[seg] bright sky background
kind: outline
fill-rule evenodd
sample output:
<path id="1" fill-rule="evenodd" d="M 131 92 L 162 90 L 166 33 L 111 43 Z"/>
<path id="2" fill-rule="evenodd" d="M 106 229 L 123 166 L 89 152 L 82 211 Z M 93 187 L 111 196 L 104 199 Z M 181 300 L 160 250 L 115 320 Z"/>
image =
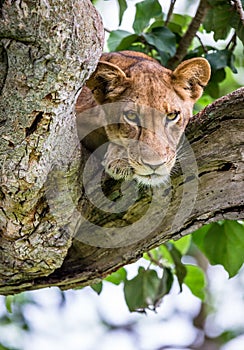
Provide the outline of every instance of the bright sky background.
<path id="1" fill-rule="evenodd" d="M 181 350 L 177 346 L 187 345 L 194 340 L 196 333 L 190 321 L 192 316 L 198 313 L 200 306 L 200 301 L 191 294 L 186 286 L 182 294 L 178 294 L 178 287 L 175 283 L 173 293 L 165 298 L 157 313 L 149 312 L 147 316 L 129 312 L 125 303 L 122 289 L 107 282 L 101 295 L 99 296 L 89 288 L 77 291 L 66 291 L 66 304 L 60 309 L 60 295 L 57 288 L 46 289 L 33 292 L 32 295 L 40 306 L 29 304 L 26 310 L 26 314 L 32 326 L 32 332 L 23 335 L 12 326 L 1 329 L 0 341 L 7 340 L 9 345 L 21 347 L 26 350 L 112 350 L 152 350 L 163 344 L 174 344 L 175 348 L 170 350 Z M 244 279 L 244 268 L 239 276 L 228 280 L 227 274 L 221 266 L 211 267 L 209 273 L 211 290 L 214 291 L 215 303 L 218 308 L 218 313 L 210 314 L 207 324 L 209 335 L 215 336 L 221 333 L 225 328 L 239 327 L 244 330 L 244 305 L 243 301 Z M 108 332 L 100 321 L 100 317 L 106 321 L 115 325 L 124 324 L 137 320 L 137 338 L 130 337 L 128 333 L 118 331 Z M 244 337 L 241 337 L 221 348 L 221 350 L 244 350 Z M 137 264 L 133 264 L 129 268 L 130 278 L 136 273 Z M 0 313 L 4 309 L 3 298 L 0 298 Z"/>

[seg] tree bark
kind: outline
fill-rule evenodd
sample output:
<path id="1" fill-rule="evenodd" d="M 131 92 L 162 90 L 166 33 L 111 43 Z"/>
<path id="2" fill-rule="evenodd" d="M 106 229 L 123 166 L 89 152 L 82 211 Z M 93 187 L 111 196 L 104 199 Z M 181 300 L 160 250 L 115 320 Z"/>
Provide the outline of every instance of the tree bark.
<path id="1" fill-rule="evenodd" d="M 82 85 L 95 68 L 103 48 L 103 32 L 101 19 L 89 0 L 78 1 L 41 0 L 13 1 L 8 0 L 1 2 L 0 15 L 0 128 L 1 132 L 0 153 L 1 177 L 0 200 L 0 280 L 5 284 L 32 278 L 49 274 L 62 264 L 72 240 L 72 233 L 67 231 L 66 226 L 72 213 L 65 203 L 59 218 L 53 217 L 49 210 L 46 194 L 45 183 L 50 170 L 61 164 L 72 191 L 77 192 L 77 182 L 75 178 L 79 167 L 81 151 L 75 129 L 74 104 Z"/>
<path id="2" fill-rule="evenodd" d="M 155 189 L 140 188 L 133 182 L 119 183 L 103 175 L 99 161 L 79 145 L 73 109 L 76 98 L 81 86 L 95 67 L 101 52 L 102 42 L 102 32 L 100 19 L 88 0 L 64 2 L 53 0 L 48 2 L 13 2 L 7 1 L 3 2 L 0 32 L 1 45 L 0 94 L 1 160 L 0 219 L 0 294 L 8 294 L 55 285 L 65 289 L 88 285 L 96 282 L 121 266 L 137 260 L 143 253 L 170 239 L 178 239 L 206 223 L 222 219 L 244 219 L 243 191 L 244 87 L 216 101 L 192 119 L 180 149 L 178 162 L 170 184 Z"/>

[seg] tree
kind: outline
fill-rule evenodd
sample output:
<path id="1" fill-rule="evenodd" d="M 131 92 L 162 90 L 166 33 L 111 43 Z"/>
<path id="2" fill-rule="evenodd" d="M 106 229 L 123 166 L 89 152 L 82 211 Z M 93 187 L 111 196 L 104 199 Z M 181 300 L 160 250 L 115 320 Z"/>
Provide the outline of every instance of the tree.
<path id="1" fill-rule="evenodd" d="M 66 3 L 57 0 L 41 3 L 30 1 L 18 3 L 6 1 L 1 4 L 0 48 L 1 52 L 1 125 L 2 131 L 1 154 L 1 219 L 0 292 L 5 295 L 52 285 L 57 285 L 64 289 L 95 283 L 118 268 L 138 259 L 143 253 L 172 239 L 177 239 L 209 223 L 225 219 L 238 220 L 243 219 L 243 159 L 241 151 L 243 144 L 243 87 L 215 101 L 193 118 L 187 130 L 187 138 L 183 144 L 188 151 L 186 157 L 179 160 L 182 172 L 177 172 L 172 179 L 172 187 L 154 190 L 143 188 L 137 193 L 134 184 L 122 184 L 106 177 L 102 179 L 102 198 L 101 186 L 96 183 L 89 194 L 82 185 L 82 170 L 90 160 L 88 151 L 80 146 L 76 133 L 74 103 L 82 85 L 94 69 L 102 49 L 103 33 L 99 17 L 89 2 L 74 1 Z M 184 58 L 205 54 L 212 65 L 214 75 L 207 91 L 214 95 L 224 74 L 224 67 L 229 66 L 234 70 L 233 59 L 236 37 L 243 41 L 243 13 L 240 0 L 232 3 L 218 0 L 201 1 L 196 16 L 188 23 L 180 23 L 182 18 L 175 19 L 173 15 L 174 0 L 165 19 L 156 0 L 148 0 L 138 4 L 134 25 L 135 33 L 118 31 L 110 33 L 109 46 L 114 50 L 129 48 L 143 50 L 157 58 L 164 64 L 173 67 Z M 227 48 L 219 50 L 202 45 L 192 50 L 190 44 L 205 16 L 205 30 L 214 30 L 216 40 L 227 35 L 231 25 L 235 31 Z M 163 283 L 151 272 L 140 270 L 139 275 L 155 284 L 155 288 L 151 304 L 155 306 L 160 298 L 169 291 L 172 281 L 172 271 L 165 267 Z M 120 203 L 123 198 L 135 198 L 127 210 L 104 212 L 94 205 L 91 199 L 104 201 L 103 193 L 115 203 Z M 187 270 L 180 261 L 179 251 L 174 244 L 168 246 L 180 284 L 186 279 Z M 234 222 L 235 243 L 243 250 L 243 224 Z M 230 274 L 236 273 L 244 260 L 238 252 L 232 250 L 239 259 L 229 266 Z M 205 237 L 198 243 L 204 251 L 213 226 L 208 226 L 201 234 Z M 215 226 L 214 234 L 227 230 L 229 223 Z M 226 13 L 228 17 L 217 25 L 215 18 Z M 120 18 L 127 5 L 120 1 Z M 148 306 L 144 305 L 131 305 L 132 310 Z M 150 259 L 159 265 L 159 260 L 149 254 Z M 131 290 L 127 285 L 127 297 Z M 220 240 L 218 235 L 213 242 Z"/>
<path id="2" fill-rule="evenodd" d="M 19 4 L 6 1 L 1 4 L 1 115 L 2 136 L 1 141 L 1 277 L 3 284 L 6 277 L 11 280 L 17 270 L 21 279 L 28 275 L 28 280 L 49 274 L 61 265 L 71 243 L 71 235 L 68 235 L 64 228 L 68 222 L 70 213 L 59 222 L 48 213 L 48 207 L 43 186 L 50 168 L 66 157 L 72 157 L 71 163 L 62 166 L 71 179 L 78 171 L 80 152 L 74 130 L 75 122 L 73 107 L 76 96 L 85 80 L 95 68 L 103 47 L 103 32 L 100 18 L 89 1 L 82 2 L 76 1 L 65 3 L 54 1 L 37 4 L 34 0 Z M 35 241 L 27 243 L 30 233 Z M 68 143 L 69 148 L 62 147 Z M 33 236 L 38 237 L 39 244 Z"/>

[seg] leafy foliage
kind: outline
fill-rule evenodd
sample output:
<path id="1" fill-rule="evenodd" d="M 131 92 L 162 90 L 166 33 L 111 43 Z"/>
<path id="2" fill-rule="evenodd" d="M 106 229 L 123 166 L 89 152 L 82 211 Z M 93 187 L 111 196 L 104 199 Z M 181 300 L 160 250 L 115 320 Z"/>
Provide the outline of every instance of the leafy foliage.
<path id="1" fill-rule="evenodd" d="M 127 272 L 125 268 L 120 268 L 120 269 L 110 275 L 106 278 L 106 281 L 113 283 L 113 284 L 118 285 L 125 281 L 127 277 Z"/>
<path id="2" fill-rule="evenodd" d="M 219 97 L 219 83 L 221 83 L 226 77 L 226 73 L 225 68 L 228 67 L 232 70 L 233 73 L 237 73 L 237 70 L 234 65 L 234 55 L 232 51 L 226 49 L 222 50 L 217 50 L 215 49 L 211 52 L 206 54 L 205 57 L 209 62 L 211 66 L 212 74 L 211 80 L 210 81 L 205 91 L 211 95 L 212 97 L 217 98 Z"/>
<path id="3" fill-rule="evenodd" d="M 207 32 L 209 32 L 213 31 L 214 33 L 214 38 L 216 41 L 220 39 L 225 39 L 229 33 L 231 28 L 230 23 L 232 15 L 231 6 L 228 2 L 224 1 L 209 1 L 210 5 L 213 5 L 208 13 L 204 22 L 204 28 L 205 28 Z"/>
<path id="4" fill-rule="evenodd" d="M 140 2 L 136 4 L 136 12 L 135 19 L 133 25 L 134 32 L 138 34 L 142 32 L 149 24 L 151 19 L 161 19 L 162 15 L 162 10 L 161 6 L 158 1 L 159 0 L 145 0 L 142 2 Z"/>
<path id="5" fill-rule="evenodd" d="M 143 312 L 147 309 L 155 310 L 162 300 L 164 296 L 170 293 L 175 276 L 181 292 L 183 283 L 190 289 L 193 295 L 204 301 L 206 300 L 206 288 L 207 284 L 204 270 L 199 266 L 182 262 L 182 255 L 190 255 L 198 259 L 199 252 L 194 247 L 198 247 L 207 258 L 212 265 L 220 264 L 224 267 L 231 277 L 237 274 L 244 261 L 244 223 L 233 221 L 225 221 L 206 225 L 201 228 L 191 235 L 186 236 L 177 241 L 171 241 L 145 254 L 144 257 L 149 263 L 148 268 L 139 267 L 137 275 L 131 279 L 127 279 L 127 274 L 125 268 L 121 268 L 116 272 L 106 278 L 106 280 L 117 285 L 124 282 L 124 292 L 127 305 L 130 311 L 136 311 Z M 161 270 L 162 277 L 158 276 Z"/>
<path id="6" fill-rule="evenodd" d="M 220 39 L 226 39 L 232 27 L 235 29 L 237 35 L 244 45 L 244 33 L 243 24 L 241 19 L 234 6 L 229 1 L 221 0 L 209 0 L 209 4 L 211 5 L 210 9 L 207 14 L 206 18 L 204 22 L 204 27 L 207 32 L 214 32 L 214 38 L 216 41 Z M 242 0 L 242 5 L 244 5 L 244 1 Z"/>
<path id="7" fill-rule="evenodd" d="M 139 267 L 137 276 L 128 280 L 125 268 L 120 269 L 106 278 L 107 281 L 117 285 L 124 282 L 124 292 L 127 305 L 130 311 L 136 311 L 143 312 L 147 309 L 155 310 L 162 300 L 165 295 L 169 294 L 173 285 L 174 277 L 174 274 L 179 285 L 180 291 L 182 291 L 182 286 L 183 284 L 187 285 L 194 295 L 203 300 L 205 300 L 205 291 L 206 281 L 204 273 L 200 267 L 182 263 L 182 254 L 186 254 L 191 246 L 191 236 L 189 235 L 176 242 L 171 241 L 145 254 L 144 257 L 149 263 L 148 268 Z M 101 284 L 91 287 L 99 294 L 101 291 Z"/>
<path id="8" fill-rule="evenodd" d="M 121 24 L 124 13 L 126 11 L 127 7 L 127 5 L 126 0 L 118 0 L 119 8 L 119 25 Z"/>
<path id="9" fill-rule="evenodd" d="M 29 320 L 28 316 L 24 313 L 25 308 L 32 304 L 38 306 L 38 305 L 34 300 L 29 293 L 21 293 L 19 294 L 5 297 L 5 310 L 1 309 L 0 323 L 0 327 L 7 327 L 14 324 L 16 328 L 20 330 L 23 335 L 31 330 L 30 318 Z M 0 338 L 0 350 L 17 350 L 17 348 L 9 347 L 2 343 Z"/>
<path id="10" fill-rule="evenodd" d="M 91 288 L 99 295 L 102 291 L 103 286 L 102 282 L 101 282 L 91 285 Z"/>
<path id="11" fill-rule="evenodd" d="M 174 55 L 176 50 L 176 36 L 171 30 L 163 26 L 163 19 L 164 15 L 161 6 L 157 0 L 145 0 L 136 4 L 136 12 L 133 24 L 134 33 L 132 33 L 120 30 L 112 31 L 108 40 L 108 46 L 111 52 L 112 51 L 131 49 L 138 51 L 142 51 L 152 55 L 159 59 L 164 65 L 168 60 L 168 59 Z"/>
<path id="12" fill-rule="evenodd" d="M 232 277 L 237 274 L 240 268 L 244 262 L 244 224 L 239 222 L 231 221 L 225 221 L 223 222 L 215 223 L 208 225 L 197 231 L 193 235 L 193 240 L 206 256 L 212 265 L 220 264 L 224 266 L 230 277 Z"/>
<path id="13" fill-rule="evenodd" d="M 180 41 L 187 29 L 192 19 L 189 15 L 185 16 L 173 13 L 171 17 L 166 21 L 167 16 L 163 12 L 160 3 L 156 0 L 145 0 L 136 4 L 136 12 L 133 24 L 134 33 L 126 31 L 120 29 L 112 31 L 108 39 L 108 47 L 110 51 L 129 50 L 141 51 L 146 53 L 159 60 L 163 65 L 167 66 L 168 62 L 175 54 Z M 211 97 L 216 98 L 220 96 L 220 84 L 226 77 L 225 69 L 229 67 L 234 73 L 238 72 L 233 62 L 235 61 L 234 50 L 236 46 L 236 36 L 244 43 L 244 27 L 240 17 L 235 8 L 231 3 L 224 0 L 209 0 L 210 6 L 205 19 L 198 31 L 213 32 L 215 40 L 226 39 L 232 30 L 233 34 L 231 39 L 224 49 L 218 49 L 213 46 L 205 45 L 201 41 L 199 46 L 190 46 L 185 58 L 202 56 L 209 60 L 212 70 L 212 77 L 206 91 Z M 126 8 L 120 5 L 120 23 Z"/>
<path id="14" fill-rule="evenodd" d="M 187 271 L 186 276 L 184 280 L 184 283 L 188 286 L 192 293 L 194 295 L 204 301 L 206 297 L 206 289 L 205 291 L 206 285 L 206 278 L 204 272 L 199 266 L 193 265 L 186 265 L 186 269 Z"/>
<path id="15" fill-rule="evenodd" d="M 130 280 L 126 280 L 124 286 L 125 299 L 127 304 L 130 311 L 143 311 L 151 306 L 152 306 L 154 310 L 161 300 L 164 295 L 168 294 L 171 288 L 173 281 L 173 276 L 170 269 L 166 268 L 164 270 L 162 278 L 160 278 L 155 270 L 151 269 L 144 269 L 143 267 L 139 267 L 138 274 L 137 276 Z"/>

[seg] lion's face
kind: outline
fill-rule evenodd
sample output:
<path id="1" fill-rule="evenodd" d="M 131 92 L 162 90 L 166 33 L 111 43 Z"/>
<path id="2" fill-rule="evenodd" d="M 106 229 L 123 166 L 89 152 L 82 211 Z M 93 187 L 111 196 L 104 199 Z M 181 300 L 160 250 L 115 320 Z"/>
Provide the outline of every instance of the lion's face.
<path id="1" fill-rule="evenodd" d="M 154 60 L 148 59 L 137 60 L 126 68 L 124 61 L 121 70 L 118 65 L 119 56 L 115 56 L 115 64 L 110 53 L 109 62 L 101 61 L 96 71 L 88 82 L 88 87 L 92 90 L 97 103 L 104 105 L 106 123 L 105 130 L 110 143 L 103 162 L 106 172 L 116 179 L 135 179 L 140 183 L 153 186 L 166 182 L 175 163 L 178 144 L 192 113 L 193 104 L 201 95 L 203 86 L 207 83 L 210 73 L 209 64 L 203 59 L 194 59 L 184 62 L 173 72 L 163 67 Z"/>
<path id="2" fill-rule="evenodd" d="M 170 172 L 175 163 L 176 158 L 177 146 L 185 127 L 187 119 L 184 116 L 184 112 L 180 109 L 173 109 L 168 105 L 164 105 L 164 112 L 145 106 L 130 102 L 128 103 L 117 103 L 107 105 L 105 109 L 108 124 L 105 128 L 110 144 L 103 163 L 107 172 L 113 177 L 117 179 L 124 178 L 134 178 L 140 183 L 148 185 L 156 185 L 166 181 L 169 178 Z"/>

